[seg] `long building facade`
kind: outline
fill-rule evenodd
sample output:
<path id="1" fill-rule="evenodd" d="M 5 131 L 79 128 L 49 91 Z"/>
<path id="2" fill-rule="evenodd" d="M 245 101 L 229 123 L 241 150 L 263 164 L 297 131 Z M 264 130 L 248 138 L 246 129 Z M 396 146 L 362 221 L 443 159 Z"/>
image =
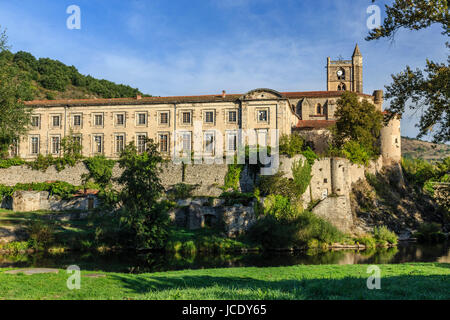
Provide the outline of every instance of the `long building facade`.
<path id="1" fill-rule="evenodd" d="M 245 131 L 254 131 L 259 144 L 270 144 L 273 137 L 269 132 L 276 128 L 279 135 L 289 134 L 295 130 L 306 131 L 322 130 L 334 123 L 335 119 L 334 115 L 337 101 L 344 91 L 349 90 L 357 93 L 360 98 L 368 100 L 382 110 L 383 94 L 380 89 L 371 95 L 362 93 L 362 56 L 357 45 L 351 60 L 327 60 L 327 91 L 297 92 L 279 92 L 269 89 L 256 89 L 244 94 L 228 94 L 224 91 L 215 95 L 164 97 L 141 97 L 110 99 L 47 100 L 25 102 L 33 109 L 31 125 L 28 135 L 20 140 L 13 153 L 25 159 L 32 159 L 41 154 L 62 155 L 61 142 L 64 137 L 71 135 L 80 142 L 83 156 L 105 155 L 110 158 L 117 158 L 127 143 L 134 141 L 139 150 L 144 150 L 146 138 L 152 139 L 157 142 L 161 153 L 172 157 L 178 152 L 191 150 L 194 144 L 200 145 L 204 153 L 213 155 L 219 148 L 226 153 L 234 153 L 240 144 L 246 143 L 238 132 Z M 397 159 L 400 151 L 400 129 L 398 121 L 394 121 L 388 128 L 389 137 L 384 137 L 384 153 Z"/>

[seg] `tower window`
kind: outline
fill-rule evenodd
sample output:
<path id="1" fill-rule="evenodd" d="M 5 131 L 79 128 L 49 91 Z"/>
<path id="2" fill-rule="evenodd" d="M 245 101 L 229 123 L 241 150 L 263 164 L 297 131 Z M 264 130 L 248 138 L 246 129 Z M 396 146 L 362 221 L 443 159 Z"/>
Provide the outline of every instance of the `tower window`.
<path id="1" fill-rule="evenodd" d="M 320 103 L 318 104 L 317 105 L 317 115 L 321 115 L 323 113 L 323 109 Z"/>
<path id="2" fill-rule="evenodd" d="M 346 85 L 343 83 L 342 83 L 338 85 L 338 91 L 345 91 L 346 89 Z"/>

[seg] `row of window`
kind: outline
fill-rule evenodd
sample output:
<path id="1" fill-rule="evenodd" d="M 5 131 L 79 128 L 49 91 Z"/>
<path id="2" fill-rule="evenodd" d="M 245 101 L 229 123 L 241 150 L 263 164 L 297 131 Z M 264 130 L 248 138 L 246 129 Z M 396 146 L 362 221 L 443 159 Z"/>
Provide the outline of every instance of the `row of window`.
<path id="1" fill-rule="evenodd" d="M 102 134 L 92 135 L 92 152 L 98 154 L 102 154 L 104 151 L 104 135 Z M 61 150 L 61 136 L 50 136 L 50 153 L 56 155 L 60 154 Z M 125 134 L 114 134 L 114 152 L 119 153 L 123 151 L 125 147 Z M 160 152 L 169 152 L 169 133 L 162 133 L 158 135 Z M 30 136 L 30 153 L 36 155 L 40 153 L 40 136 Z M 143 133 L 144 134 L 136 134 L 136 140 L 137 148 L 139 152 L 144 152 L 146 149 L 147 134 Z M 73 137 L 76 143 L 78 143 L 81 147 L 82 143 L 82 139 L 81 135 L 74 135 Z"/>
<path id="2" fill-rule="evenodd" d="M 215 151 L 216 137 L 214 132 L 204 132 L 204 151 L 207 153 L 214 153 Z M 104 154 L 104 145 L 105 143 L 103 134 L 92 135 L 92 153 L 97 154 Z M 180 143 L 182 150 L 178 151 L 190 153 L 192 146 L 192 132 L 183 132 L 180 136 Z M 169 133 L 159 133 L 158 136 L 159 151 L 162 153 L 168 153 L 170 150 L 170 137 Z M 123 151 L 126 145 L 125 134 L 119 133 L 114 134 L 114 152 L 119 153 Z M 226 137 L 226 150 L 231 151 L 237 151 L 237 132 L 227 132 Z M 59 155 L 61 151 L 61 136 L 50 136 L 50 154 Z M 40 136 L 34 135 L 36 136 L 30 136 L 30 152 L 32 155 L 36 155 L 40 153 Z M 138 152 L 144 152 L 146 149 L 147 134 L 143 133 L 141 134 L 136 134 L 136 145 Z M 262 143 L 267 144 L 267 134 L 265 130 L 263 138 L 259 132 L 258 134 L 258 140 Z M 74 135 L 73 138 L 81 147 L 82 144 L 82 135 Z"/>
<path id="3" fill-rule="evenodd" d="M 141 113 L 136 113 L 136 126 L 145 126 L 148 122 L 148 115 L 145 111 Z M 206 124 L 215 124 L 216 111 L 212 110 L 210 111 L 204 111 L 204 115 L 203 119 Z M 126 121 L 125 113 L 114 113 L 114 126 L 124 126 Z M 103 113 L 93 114 L 93 126 L 98 127 L 103 127 L 105 121 Z M 159 112 L 158 119 L 160 125 L 169 125 L 170 119 L 170 111 L 165 112 Z M 83 114 L 73 114 L 71 117 L 71 123 L 73 127 L 81 127 L 83 122 Z M 181 111 L 181 124 L 192 124 L 192 111 Z M 237 123 L 238 119 L 238 110 L 229 110 L 227 112 L 226 119 L 228 123 Z M 51 126 L 57 128 L 61 127 L 61 115 L 56 114 L 54 115 L 50 115 L 50 122 Z M 257 118 L 259 122 L 268 122 L 268 109 L 257 110 Z M 31 126 L 35 128 L 40 128 L 41 124 L 41 119 L 40 115 L 33 115 L 31 119 Z"/>

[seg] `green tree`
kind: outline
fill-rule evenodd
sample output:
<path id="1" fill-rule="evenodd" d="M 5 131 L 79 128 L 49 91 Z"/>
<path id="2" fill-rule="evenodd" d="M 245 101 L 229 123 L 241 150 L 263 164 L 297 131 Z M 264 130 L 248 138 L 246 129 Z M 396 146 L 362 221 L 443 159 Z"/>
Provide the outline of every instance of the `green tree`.
<path id="1" fill-rule="evenodd" d="M 0 62 L 0 158 L 7 158 L 10 146 L 20 139 L 20 137 L 26 134 L 30 121 L 31 110 L 24 105 L 19 99 L 19 87 L 17 83 L 13 78 L 14 74 L 7 71 L 14 71 L 9 68 L 3 68 L 1 61 Z"/>
<path id="2" fill-rule="evenodd" d="M 450 141 L 450 90 L 449 86 L 450 80 L 450 72 L 449 68 L 450 56 L 447 56 L 447 63 L 442 63 L 426 60 L 426 66 L 424 70 L 419 69 L 413 70 L 408 65 L 403 72 L 392 76 L 393 83 L 386 87 L 386 98 L 390 100 L 389 115 L 386 120 L 390 120 L 397 114 L 402 115 L 406 109 L 423 111 L 417 126 L 419 130 L 418 138 L 422 137 L 433 131 L 434 142 L 445 142 Z M 370 31 L 365 40 L 369 41 L 387 37 L 392 40 L 399 29 L 404 28 L 411 30 L 420 30 L 436 24 L 442 27 L 442 34 L 448 36 L 450 32 L 450 18 L 447 0 L 395 0 L 392 5 L 385 5 L 386 17 L 380 27 Z M 448 41 L 445 46 L 450 47 Z"/>
<path id="3" fill-rule="evenodd" d="M 133 142 L 127 145 L 120 158 L 119 164 L 123 171 L 122 175 L 118 179 L 118 183 L 123 186 L 119 194 L 119 200 L 122 206 L 121 223 L 126 235 L 123 238 L 128 246 L 132 245 L 138 248 L 160 248 L 164 246 L 168 236 L 168 231 L 169 221 L 166 208 L 164 202 L 160 202 L 159 199 L 164 189 L 161 183 L 159 175 L 160 171 L 160 164 L 164 161 L 159 153 L 156 144 L 151 140 L 147 140 L 147 148 L 145 152 L 139 153 Z"/>
<path id="4" fill-rule="evenodd" d="M 6 29 L 5 28 L 2 32 L 2 28 L 0 24 L 0 52 L 5 50 L 9 50 L 10 47 L 8 45 L 8 38 L 6 33 Z"/>
<path id="5" fill-rule="evenodd" d="M 337 119 L 335 127 L 333 129 L 333 146 L 339 149 L 344 148 L 345 144 L 351 141 L 358 143 L 363 148 L 373 157 L 380 153 L 378 140 L 383 123 L 383 114 L 372 104 L 365 99 L 360 102 L 356 93 L 350 92 L 344 92 L 341 97 L 337 102 L 337 106 L 335 116 Z"/>

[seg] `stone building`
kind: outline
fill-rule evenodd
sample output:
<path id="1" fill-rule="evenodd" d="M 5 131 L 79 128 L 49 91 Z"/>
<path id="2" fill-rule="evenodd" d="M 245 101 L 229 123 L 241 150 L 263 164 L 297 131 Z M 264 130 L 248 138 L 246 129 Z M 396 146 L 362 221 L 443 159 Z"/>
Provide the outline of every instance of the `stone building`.
<path id="1" fill-rule="evenodd" d="M 27 136 L 22 138 L 14 150 L 15 154 L 25 159 L 31 160 L 39 154 L 61 155 L 61 140 L 71 134 L 81 143 L 83 156 L 91 156 L 102 154 L 110 158 L 117 158 L 127 143 L 134 141 L 140 151 L 144 149 L 146 138 L 150 138 L 159 143 L 160 152 L 169 156 L 181 151 L 189 152 L 195 143 L 200 144 L 204 153 L 213 155 L 218 149 L 224 150 L 226 154 L 235 152 L 239 144 L 247 142 L 237 133 L 239 129 L 254 130 L 259 144 L 271 143 L 270 129 L 278 129 L 279 135 L 288 134 L 298 129 L 317 150 L 325 150 L 327 141 L 327 128 L 333 124 L 336 102 L 345 90 L 349 90 L 357 93 L 360 99 L 367 99 L 382 111 L 383 95 L 381 89 L 370 95 L 363 93 L 362 64 L 362 55 L 357 45 L 351 60 L 327 60 L 327 91 L 297 92 L 280 92 L 270 89 L 256 89 L 244 94 L 228 94 L 224 91 L 220 94 L 197 96 L 153 97 L 144 97 L 109 99 L 47 100 L 25 102 L 33 109 L 31 128 Z M 400 160 L 400 121 L 394 120 L 382 132 L 382 153 L 387 162 Z M 200 134 L 193 132 L 196 126 L 201 128 Z"/>

